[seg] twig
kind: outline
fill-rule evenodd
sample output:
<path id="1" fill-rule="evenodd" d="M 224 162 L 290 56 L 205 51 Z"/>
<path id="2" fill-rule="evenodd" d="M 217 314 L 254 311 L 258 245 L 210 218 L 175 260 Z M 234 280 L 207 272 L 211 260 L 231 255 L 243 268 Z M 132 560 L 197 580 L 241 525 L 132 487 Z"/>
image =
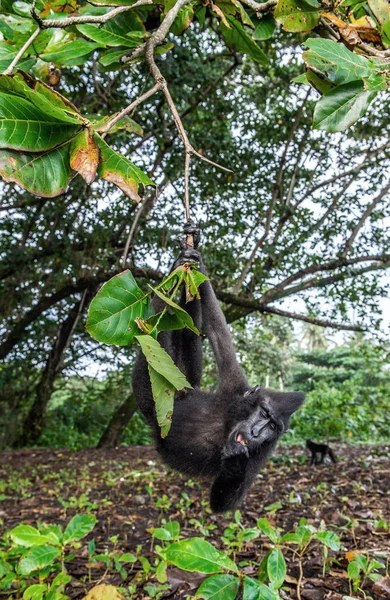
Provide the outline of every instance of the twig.
<path id="1" fill-rule="evenodd" d="M 341 254 L 342 257 L 345 257 L 351 249 L 357 235 L 359 231 L 364 224 L 367 219 L 371 214 L 375 208 L 387 194 L 390 189 L 390 181 L 380 192 L 375 199 L 371 202 L 362 215 L 357 224 L 353 230 L 351 235 L 348 239 Z"/>
<path id="2" fill-rule="evenodd" d="M 41 31 L 41 27 L 38 27 L 18 52 L 17 54 L 5 71 L 2 73 L 5 75 L 11 75 L 14 68 L 22 57 L 27 49 L 28 49 L 38 36 Z"/>
<path id="3" fill-rule="evenodd" d="M 103 137 L 105 137 L 111 128 L 120 120 L 125 116 L 131 112 L 140 104 L 156 93 L 161 87 L 159 83 L 156 83 L 155 85 L 140 96 L 124 109 L 118 113 L 114 114 L 110 120 L 106 122 L 100 127 L 96 128 L 96 132 L 97 131 L 104 134 Z"/>
<path id="4" fill-rule="evenodd" d="M 149 200 L 149 196 L 146 194 L 142 201 L 137 208 L 126 242 L 123 253 L 122 266 L 124 270 L 126 267 L 127 256 L 132 239 L 133 239 L 135 230 L 142 213 L 146 205 Z M 157 187 L 156 192 L 157 194 Z"/>
<path id="5" fill-rule="evenodd" d="M 63 18 L 64 19 L 43 19 L 39 16 L 34 7 L 31 11 L 32 16 L 39 25 L 41 29 L 52 28 L 65 28 L 71 25 L 82 24 L 103 24 L 121 14 L 130 10 L 132 10 L 140 6 L 149 5 L 153 4 L 153 0 L 140 0 L 129 6 L 120 6 L 103 15 L 76 16 Z"/>
<path id="6" fill-rule="evenodd" d="M 217 297 L 224 302 L 231 305 L 247 309 L 251 312 L 257 311 L 263 314 L 273 314 L 287 318 L 298 320 L 324 327 L 328 327 L 340 330 L 355 331 L 361 332 L 366 330 L 365 328 L 359 325 L 347 324 L 343 324 L 331 321 L 291 312 L 271 306 L 265 304 L 258 300 L 246 298 L 241 295 L 235 295 L 230 293 L 217 290 Z"/>
<path id="7" fill-rule="evenodd" d="M 242 3 L 254 9 L 256 13 L 260 15 L 276 5 L 277 4 L 277 0 L 269 0 L 263 3 L 259 3 L 254 0 L 242 0 Z"/>

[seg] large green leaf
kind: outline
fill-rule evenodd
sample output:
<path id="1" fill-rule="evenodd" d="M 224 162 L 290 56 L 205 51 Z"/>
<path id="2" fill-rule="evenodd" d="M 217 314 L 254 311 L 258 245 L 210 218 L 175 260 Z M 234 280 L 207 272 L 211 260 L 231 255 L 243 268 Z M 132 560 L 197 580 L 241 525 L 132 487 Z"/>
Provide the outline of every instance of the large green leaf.
<path id="1" fill-rule="evenodd" d="M 242 24 L 236 18 L 231 15 L 226 15 L 226 19 L 230 26 L 230 28 L 220 22 L 220 28 L 227 45 L 240 52 L 242 52 L 248 55 L 256 62 L 260 64 L 265 65 L 269 62 L 267 57 L 258 45 L 247 32 Z"/>
<path id="2" fill-rule="evenodd" d="M 140 200 L 138 192 L 138 188 L 141 183 L 143 186 L 154 185 L 151 179 L 130 161 L 113 150 L 100 136 L 96 134 L 95 139 L 99 147 L 101 159 L 98 169 L 98 174 L 104 179 L 117 185 L 124 193 L 137 202 Z"/>
<path id="3" fill-rule="evenodd" d="M 236 573 L 238 572 L 236 564 L 222 552 L 213 547 L 209 542 L 202 538 L 192 538 L 171 544 L 165 551 L 165 556 L 168 561 L 178 567 L 187 571 L 196 571 L 209 574 L 216 573 L 227 570 Z"/>
<path id="4" fill-rule="evenodd" d="M 273 548 L 270 552 L 268 556 L 267 565 L 267 571 L 269 579 L 271 583 L 274 588 L 280 588 L 284 581 L 286 576 L 286 565 L 285 560 L 281 551 L 279 548 Z"/>
<path id="5" fill-rule="evenodd" d="M 69 142 L 60 147 L 45 152 L 41 154 L 33 153 L 22 153 L 11 150 L 0 150 L 0 174 L 5 181 L 18 183 L 29 192 L 36 195 L 46 197 L 54 197 L 65 191 L 70 181 L 75 174 L 69 164 Z"/>
<path id="6" fill-rule="evenodd" d="M 97 520 L 94 514 L 77 514 L 71 519 L 66 528 L 64 532 L 63 539 L 64 544 L 68 544 L 81 539 L 87 535 L 94 527 Z"/>
<path id="7" fill-rule="evenodd" d="M 22 524 L 19 525 L 9 532 L 9 534 L 13 542 L 19 545 L 26 547 L 39 546 L 47 544 L 54 544 L 58 543 L 58 540 L 54 534 L 50 534 L 46 535 L 40 534 L 37 529 L 29 525 Z"/>
<path id="8" fill-rule="evenodd" d="M 86 56 L 98 48 L 104 47 L 104 44 L 94 42 L 90 42 L 83 39 L 73 39 L 64 44 L 57 49 L 48 50 L 40 54 L 40 58 L 47 62 L 53 62 L 57 67 L 66 66 L 75 66 L 84 64 Z"/>
<path id="9" fill-rule="evenodd" d="M 375 96 L 375 92 L 366 91 L 362 81 L 355 81 L 338 86 L 322 96 L 315 108 L 313 119 L 313 128 L 320 129 L 330 132 L 338 132 L 343 131 L 357 121 L 366 111 L 370 103 Z"/>
<path id="10" fill-rule="evenodd" d="M 304 32 L 309 31 L 318 25 L 320 14 L 321 5 L 314 0 L 309 3 L 304 0 L 278 0 L 274 13 L 274 16 L 277 21 L 283 25 L 283 29 L 292 32 Z"/>
<path id="11" fill-rule="evenodd" d="M 156 295 L 164 301 L 167 305 L 171 307 L 176 314 L 179 320 L 183 323 L 182 327 L 186 327 L 195 333 L 195 334 L 200 335 L 199 331 L 196 327 L 190 315 L 180 306 L 172 300 L 167 296 L 158 290 L 154 288 L 152 288 Z"/>
<path id="12" fill-rule="evenodd" d="M 41 569 L 53 563 L 61 554 L 60 549 L 49 545 L 35 546 L 22 558 L 19 564 L 19 571 L 21 575 L 27 575 L 34 571 Z"/>
<path id="13" fill-rule="evenodd" d="M 151 383 L 152 392 L 155 403 L 156 416 L 158 424 L 161 429 L 161 437 L 166 437 L 170 429 L 173 411 L 175 388 L 164 376 L 159 373 L 148 364 L 149 375 Z"/>
<path id="14" fill-rule="evenodd" d="M 269 39 L 273 35 L 276 28 L 276 23 L 274 19 L 271 15 L 265 15 L 260 21 L 257 25 L 252 37 L 256 40 L 260 41 Z"/>
<path id="15" fill-rule="evenodd" d="M 185 388 L 191 388 L 183 373 L 177 367 L 170 356 L 162 347 L 159 342 L 149 335 L 138 335 L 136 338 L 147 361 L 150 366 L 164 377 L 174 386 L 176 390 L 181 390 Z"/>
<path id="16" fill-rule="evenodd" d="M 78 25 L 77 28 L 82 34 L 96 42 L 106 46 L 122 46 L 126 48 L 134 48 L 143 43 L 144 33 L 137 31 L 129 33 L 125 35 L 119 35 L 93 24 Z"/>
<path id="17" fill-rule="evenodd" d="M 198 589 L 196 595 L 207 600 L 236 600 L 240 582 L 236 576 L 229 574 L 221 574 L 219 575 L 214 575 L 204 580 Z"/>
<path id="18" fill-rule="evenodd" d="M 144 319 L 148 309 L 148 300 L 144 293 L 138 286 L 130 271 L 127 270 L 115 276 L 103 285 L 91 303 L 89 309 L 86 327 L 88 332 L 93 338 L 105 343 L 123 346 L 128 345 L 139 330 L 135 321 L 137 318 Z"/>
<path id="19" fill-rule="evenodd" d="M 79 130 L 81 126 L 52 120 L 54 119 L 49 116 L 25 99 L 19 96 L 5 93 L 0 90 L 0 146 L 4 148 L 34 152 L 38 152 L 52 149 L 67 140 Z"/>
<path id="20" fill-rule="evenodd" d="M 341 84 L 371 77 L 386 66 L 376 61 L 350 51 L 342 44 L 329 40 L 314 38 L 310 38 L 305 43 L 309 47 L 309 51 L 304 52 L 303 57 L 307 66 L 312 67 L 317 71 L 326 74 L 333 83 Z"/>

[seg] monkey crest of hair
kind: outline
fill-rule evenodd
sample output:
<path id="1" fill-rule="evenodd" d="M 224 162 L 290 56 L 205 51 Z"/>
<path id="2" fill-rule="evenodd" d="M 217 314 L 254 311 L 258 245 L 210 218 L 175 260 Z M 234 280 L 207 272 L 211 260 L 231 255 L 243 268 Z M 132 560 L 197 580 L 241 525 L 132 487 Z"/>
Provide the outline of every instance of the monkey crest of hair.
<path id="1" fill-rule="evenodd" d="M 166 438 L 162 439 L 157 422 L 146 360 L 140 352 L 137 358 L 133 375 L 133 389 L 139 406 L 152 428 L 157 450 L 170 467 L 189 476 L 211 479 L 210 505 L 214 512 L 222 512 L 237 508 L 246 496 L 252 483 L 274 449 L 280 437 L 288 428 L 290 416 L 300 407 L 304 399 L 304 393 L 286 393 L 250 386 L 237 360 L 229 330 L 210 281 L 205 281 L 199 288 L 201 298 L 185 304 L 185 290 L 179 303 L 190 314 L 199 331 L 203 328 L 211 344 L 218 367 L 218 390 L 212 393 L 199 389 L 202 370 L 202 339 L 187 329 L 159 333 L 159 341 L 185 375 L 193 389 L 176 393 L 171 429 Z M 172 269 L 186 262 L 199 262 L 199 270 L 207 275 L 201 255 L 197 250 L 183 248 Z M 193 222 L 187 225 L 184 233 L 191 233 L 198 244 L 199 230 L 195 231 Z M 156 313 L 164 308 L 164 302 L 155 296 L 152 302 Z"/>

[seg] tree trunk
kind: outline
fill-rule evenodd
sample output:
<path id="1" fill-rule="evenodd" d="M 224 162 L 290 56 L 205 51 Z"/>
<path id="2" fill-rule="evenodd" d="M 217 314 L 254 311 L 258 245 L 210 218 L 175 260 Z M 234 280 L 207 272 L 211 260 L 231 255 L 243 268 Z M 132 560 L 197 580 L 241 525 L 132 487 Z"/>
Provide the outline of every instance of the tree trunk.
<path id="1" fill-rule="evenodd" d="M 84 292 L 80 301 L 75 304 L 67 317 L 59 326 L 56 338 L 36 388 L 36 394 L 34 402 L 23 424 L 22 432 L 16 443 L 17 447 L 28 445 L 36 444 L 43 430 L 46 409 L 52 394 L 55 380 L 62 367 L 64 355 L 81 314 L 91 294 L 91 292 Z"/>
<path id="2" fill-rule="evenodd" d="M 125 429 L 137 408 L 135 397 L 132 392 L 125 401 L 118 407 L 101 437 L 97 446 L 99 448 L 112 448 L 117 447 L 120 443 L 122 435 Z"/>

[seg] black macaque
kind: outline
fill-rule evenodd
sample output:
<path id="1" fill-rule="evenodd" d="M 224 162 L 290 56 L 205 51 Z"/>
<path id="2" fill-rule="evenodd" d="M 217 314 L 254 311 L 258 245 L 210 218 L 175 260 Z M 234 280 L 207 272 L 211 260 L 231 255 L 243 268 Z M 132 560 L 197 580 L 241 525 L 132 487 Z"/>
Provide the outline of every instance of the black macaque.
<path id="1" fill-rule="evenodd" d="M 275 392 L 258 386 L 250 387 L 236 358 L 230 333 L 210 281 L 206 281 L 199 288 L 201 297 L 185 304 L 185 293 L 183 289 L 180 303 L 191 316 L 198 329 L 203 328 L 210 342 L 217 361 L 218 373 L 218 387 L 215 393 L 199 390 L 202 370 L 202 339 L 187 329 L 159 333 L 159 341 L 185 375 L 193 389 L 176 393 L 171 429 L 166 438 L 161 438 L 157 422 L 146 361 L 141 353 L 137 358 L 133 375 L 133 388 L 139 407 L 152 427 L 157 449 L 164 460 L 170 467 L 189 476 L 205 477 L 213 480 L 210 497 L 211 508 L 215 512 L 221 512 L 235 508 L 241 504 L 260 469 L 265 463 L 283 433 L 287 430 L 292 413 L 298 409 L 304 400 L 304 394 Z M 199 262 L 199 270 L 207 275 L 201 256 L 196 250 L 188 248 L 182 251 L 173 268 L 187 262 Z M 164 302 L 156 297 L 152 301 L 156 311 L 163 310 Z M 191 224 L 187 225 L 185 233 L 194 233 Z"/>
<path id="2" fill-rule="evenodd" d="M 306 440 L 306 446 L 311 453 L 311 460 L 310 465 L 317 465 L 324 462 L 326 455 L 328 455 L 332 462 L 336 464 L 336 459 L 334 454 L 332 450 L 328 445 L 324 444 L 318 444 L 310 440 Z"/>

